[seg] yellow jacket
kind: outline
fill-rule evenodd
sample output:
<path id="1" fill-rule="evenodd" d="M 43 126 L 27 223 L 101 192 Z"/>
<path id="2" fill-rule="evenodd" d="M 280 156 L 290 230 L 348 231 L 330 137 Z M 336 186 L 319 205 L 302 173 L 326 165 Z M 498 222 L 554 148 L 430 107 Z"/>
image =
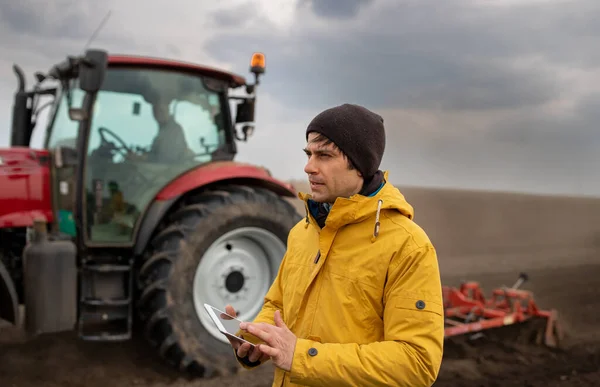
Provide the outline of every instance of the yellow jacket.
<path id="1" fill-rule="evenodd" d="M 425 232 L 413 220 L 413 209 L 397 188 L 387 181 L 388 172 L 384 172 L 385 184 L 373 197 L 355 195 L 349 198 L 338 198 L 329 212 L 325 227 L 320 229 L 308 208 L 309 194 L 300 193 L 299 197 L 305 201 L 307 216 L 290 231 L 288 247 L 277 276 L 265 298 L 264 307 L 254 321 L 274 324 L 274 310 L 280 310 L 285 324 L 298 337 L 290 373 L 276 368 L 273 386 L 405 386 L 410 387 L 431 386 L 437 378 L 443 355 L 444 325 L 441 284 L 436 252 Z M 242 335 L 254 344 L 261 341 L 247 332 Z"/>

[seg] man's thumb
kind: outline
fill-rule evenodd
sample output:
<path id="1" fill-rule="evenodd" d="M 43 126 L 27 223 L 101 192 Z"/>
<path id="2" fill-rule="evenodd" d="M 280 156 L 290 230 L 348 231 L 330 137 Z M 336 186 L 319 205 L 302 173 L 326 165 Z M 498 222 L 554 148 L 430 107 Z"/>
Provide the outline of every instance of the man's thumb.
<path id="1" fill-rule="evenodd" d="M 277 327 L 285 327 L 285 324 L 282 318 L 281 317 L 281 312 L 278 310 L 276 310 L 274 316 L 274 321 Z"/>

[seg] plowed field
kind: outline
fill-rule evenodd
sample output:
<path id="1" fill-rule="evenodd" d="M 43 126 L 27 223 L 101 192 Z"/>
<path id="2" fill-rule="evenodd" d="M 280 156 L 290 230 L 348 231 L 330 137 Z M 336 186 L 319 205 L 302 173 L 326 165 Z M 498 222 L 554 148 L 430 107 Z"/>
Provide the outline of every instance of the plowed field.
<path id="1" fill-rule="evenodd" d="M 471 221 L 473 229 L 468 231 L 463 225 L 449 231 L 456 234 L 447 240 L 442 237 L 447 226 L 440 226 L 439 217 L 444 216 L 439 208 L 428 213 L 426 209 L 436 207 L 423 202 L 425 196 L 412 192 L 407 197 L 416 197 L 424 225 L 440 249 L 440 263 L 444 284 L 457 286 L 462 279 L 479 280 L 488 294 L 493 287 L 512 284 L 520 271 L 526 271 L 531 279 L 523 288 L 533 290 L 540 308 L 558 308 L 567 334 L 567 347 L 559 351 L 484 339 L 472 342 L 465 339 L 447 342 L 443 365 L 436 386 L 460 387 L 465 386 L 600 386 L 600 265 L 597 232 L 600 201 L 567 206 L 569 214 L 562 219 L 574 223 L 561 232 L 545 222 L 539 223 L 549 231 L 537 229 L 506 237 L 506 226 L 484 230 Z M 123 344 L 98 344 L 78 341 L 73 333 L 42 337 L 28 341 L 13 327 L 0 328 L 0 385 L 8 387 L 140 386 L 171 387 L 243 386 L 247 387 L 270 386 L 272 371 L 270 363 L 259 370 L 241 373 L 235 377 L 202 381 L 187 381 L 162 363 L 150 349 L 139 339 Z M 475 232 L 488 233 L 472 240 L 491 240 L 480 247 L 469 245 L 472 250 L 463 255 L 453 240 L 464 234 L 472 236 Z M 513 242 L 515 255 L 508 250 L 494 250 L 505 245 L 504 240 Z M 546 214 L 564 210 L 564 206 L 552 204 Z M 532 228 L 542 215 L 531 215 Z M 539 239 L 526 246 L 528 234 Z M 496 208 L 488 213 L 494 215 L 503 209 Z M 493 207 L 500 206 L 498 199 L 493 199 Z M 494 244 L 493 235 L 503 239 Z M 487 225 L 501 224 L 490 219 Z M 567 238 L 568 231 L 574 235 Z"/>

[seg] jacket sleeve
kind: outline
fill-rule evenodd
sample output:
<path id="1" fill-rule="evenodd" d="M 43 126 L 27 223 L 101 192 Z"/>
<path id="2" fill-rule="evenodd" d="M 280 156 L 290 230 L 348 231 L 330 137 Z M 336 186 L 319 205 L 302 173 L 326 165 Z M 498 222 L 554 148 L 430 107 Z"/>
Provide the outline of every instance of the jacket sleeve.
<path id="1" fill-rule="evenodd" d="M 383 297 L 384 307 L 383 317 L 384 329 L 384 337 L 382 341 L 359 345 L 355 343 L 321 343 L 305 339 L 298 339 L 294 354 L 290 376 L 291 382 L 311 386 L 385 386 L 405 386 L 410 387 L 431 386 L 436 380 L 441 364 L 443 352 L 444 326 L 442 291 L 437 256 L 434 248 L 430 243 L 406 254 L 392 258 L 388 271 L 388 277 Z"/>
<path id="2" fill-rule="evenodd" d="M 283 292 L 281 280 L 281 275 L 286 259 L 285 254 L 279 268 L 279 271 L 264 299 L 263 307 L 253 322 L 258 323 L 262 322 L 274 325 L 274 315 L 276 310 L 280 310 L 283 318 Z M 246 340 L 255 344 L 264 342 L 262 340 L 251 334 L 240 329 L 236 334 Z M 248 358 L 240 358 L 234 349 L 234 353 L 239 363 L 245 368 L 253 368 L 261 364 L 260 362 L 250 363 Z"/>

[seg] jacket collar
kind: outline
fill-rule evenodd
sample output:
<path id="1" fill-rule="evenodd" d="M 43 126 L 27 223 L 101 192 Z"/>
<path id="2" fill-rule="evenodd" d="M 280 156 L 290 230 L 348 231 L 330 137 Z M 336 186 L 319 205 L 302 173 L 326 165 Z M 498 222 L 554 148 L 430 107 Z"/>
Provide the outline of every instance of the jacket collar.
<path id="1" fill-rule="evenodd" d="M 371 196 L 366 196 L 359 193 L 347 198 L 337 198 L 330 209 L 325 222 L 325 227 L 336 230 L 343 226 L 354 223 L 357 223 L 375 215 L 376 219 L 374 234 L 375 238 L 378 233 L 380 212 L 390 210 L 399 212 L 411 219 L 414 217 L 414 209 L 406 200 L 401 192 L 388 181 L 389 171 L 383 172 L 383 186 Z M 312 199 L 312 195 L 304 192 L 299 192 L 298 197 L 305 202 L 306 218 L 306 228 L 310 224 L 320 229 L 321 228 L 312 214 L 310 210 Z"/>

